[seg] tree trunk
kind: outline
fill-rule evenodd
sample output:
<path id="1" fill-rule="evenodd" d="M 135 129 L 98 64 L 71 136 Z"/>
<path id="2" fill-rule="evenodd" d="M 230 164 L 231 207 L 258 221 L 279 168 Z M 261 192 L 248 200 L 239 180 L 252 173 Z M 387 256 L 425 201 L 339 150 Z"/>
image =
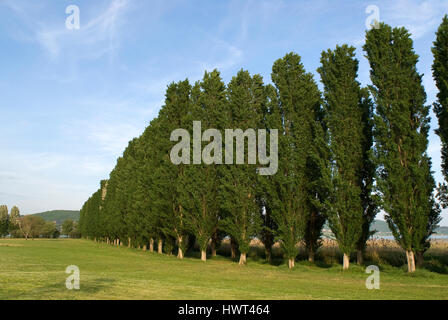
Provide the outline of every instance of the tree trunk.
<path id="1" fill-rule="evenodd" d="M 131 239 L 129 236 L 128 241 L 128 248 L 132 247 L 131 246 Z"/>
<path id="2" fill-rule="evenodd" d="M 211 244 L 211 255 L 212 257 L 216 257 L 217 253 L 216 252 L 216 245 L 214 241 L 212 239 Z"/>
<path id="3" fill-rule="evenodd" d="M 357 264 L 359 265 L 363 265 L 364 263 L 363 252 L 362 250 L 358 250 L 357 253 Z"/>
<path id="4" fill-rule="evenodd" d="M 184 254 L 182 248 L 180 247 L 178 247 L 178 253 L 177 257 L 178 259 L 182 259 L 184 258 Z"/>
<path id="5" fill-rule="evenodd" d="M 406 253 L 407 258 L 408 272 L 411 273 L 415 272 L 415 265 L 414 254 L 412 250 L 407 250 Z"/>
<path id="6" fill-rule="evenodd" d="M 266 262 L 271 263 L 272 259 L 272 248 L 265 247 L 265 250 Z"/>
<path id="7" fill-rule="evenodd" d="M 240 256 L 239 265 L 245 265 L 247 264 L 247 260 L 246 253 L 241 253 Z"/>
<path id="8" fill-rule="evenodd" d="M 201 250 L 201 259 L 202 261 L 206 261 L 207 257 L 206 256 L 206 250 Z"/>
<path id="9" fill-rule="evenodd" d="M 160 239 L 158 241 L 158 253 L 161 254 L 164 252 L 162 250 L 163 246 L 163 241 L 164 240 Z"/>
<path id="10" fill-rule="evenodd" d="M 288 265 L 289 269 L 293 269 L 295 266 L 295 260 L 294 258 L 290 258 L 288 261 Z"/>
<path id="11" fill-rule="evenodd" d="M 424 264 L 424 252 L 420 251 L 417 251 L 415 255 L 416 265 L 417 268 L 422 268 Z"/>
<path id="12" fill-rule="evenodd" d="M 235 259 L 236 257 L 236 245 L 234 241 L 232 239 L 231 242 L 231 259 Z"/>
<path id="13" fill-rule="evenodd" d="M 347 270 L 349 267 L 350 262 L 350 258 L 348 254 L 346 253 L 344 253 L 343 258 L 343 270 Z"/>
<path id="14" fill-rule="evenodd" d="M 315 253 L 313 249 L 311 248 L 310 247 L 308 254 L 308 261 L 313 263 L 315 260 Z"/>
<path id="15" fill-rule="evenodd" d="M 184 253 L 182 249 L 183 245 L 183 238 L 182 236 L 178 236 L 178 253 L 177 258 L 179 259 L 183 259 L 184 257 Z"/>
<path id="16" fill-rule="evenodd" d="M 143 251 L 146 252 L 147 251 L 147 247 L 146 243 L 143 247 Z"/>
<path id="17" fill-rule="evenodd" d="M 107 244 L 110 244 L 110 241 L 108 237 L 106 239 Z"/>
<path id="18" fill-rule="evenodd" d="M 150 251 L 151 253 L 154 252 L 154 240 L 152 237 L 150 240 Z"/>

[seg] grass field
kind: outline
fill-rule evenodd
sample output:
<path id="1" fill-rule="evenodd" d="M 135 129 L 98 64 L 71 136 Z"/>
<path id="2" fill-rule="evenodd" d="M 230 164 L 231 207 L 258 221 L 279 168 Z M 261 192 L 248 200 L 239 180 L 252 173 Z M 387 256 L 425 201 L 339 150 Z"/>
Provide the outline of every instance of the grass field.
<path id="1" fill-rule="evenodd" d="M 380 272 L 381 290 L 367 290 L 365 284 L 368 275 L 363 267 L 352 265 L 349 271 L 342 272 L 340 264 L 316 266 L 304 261 L 298 262 L 296 268 L 290 272 L 284 264 L 276 266 L 249 259 L 247 266 L 241 266 L 227 258 L 219 256 L 204 263 L 196 258 L 187 258 L 181 261 L 172 256 L 161 255 L 123 247 L 114 247 L 86 240 L 0 240 L 0 299 L 194 299 L 382 299 L 448 299 L 448 275 L 423 269 L 412 275 L 404 273 L 405 268 L 386 265 L 380 266 Z M 68 265 L 77 265 L 80 270 L 80 290 L 66 290 L 65 282 L 68 275 L 65 271 Z"/>

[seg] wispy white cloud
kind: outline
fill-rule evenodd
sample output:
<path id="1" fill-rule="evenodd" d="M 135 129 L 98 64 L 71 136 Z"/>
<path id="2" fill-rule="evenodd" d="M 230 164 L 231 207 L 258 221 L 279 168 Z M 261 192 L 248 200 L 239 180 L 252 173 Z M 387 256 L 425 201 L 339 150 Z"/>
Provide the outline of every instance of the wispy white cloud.
<path id="1" fill-rule="evenodd" d="M 380 3 L 381 19 L 382 20 L 395 26 L 404 26 L 410 31 L 414 39 L 419 39 L 429 32 L 433 32 L 435 27 L 440 24 L 441 18 L 441 14 L 448 12 L 448 1 L 444 0 L 428 0 L 424 1 L 412 0 L 395 0 Z"/>
<path id="2" fill-rule="evenodd" d="M 216 68 L 221 71 L 225 71 L 236 66 L 237 65 L 242 62 L 243 55 L 243 51 L 233 44 L 227 42 L 223 40 L 214 38 L 216 39 L 212 39 L 212 45 L 209 49 L 209 57 L 202 61 L 198 62 L 199 67 L 201 71 L 205 70 L 210 71 Z"/>
<path id="3" fill-rule="evenodd" d="M 18 17 L 27 24 L 31 37 L 31 41 L 34 41 L 40 45 L 51 59 L 57 59 L 63 51 L 65 52 L 75 51 L 77 57 L 82 58 L 97 59 L 107 54 L 112 61 L 116 50 L 120 45 L 120 28 L 125 22 L 125 15 L 130 6 L 130 0 L 112 0 L 104 11 L 97 14 L 90 21 L 84 22 L 88 12 L 83 12 L 83 7 L 80 8 L 81 26 L 80 30 L 70 30 L 65 27 L 65 23 L 52 24 L 36 19 L 37 15 L 34 7 L 27 2 L 26 4 L 10 0 L 6 0 L 4 4 L 14 11 Z M 40 10 L 45 9 L 41 7 Z"/>
<path id="4" fill-rule="evenodd" d="M 124 123 L 114 123 L 112 124 L 103 122 L 103 123 L 88 124 L 87 126 L 88 138 L 93 142 L 99 145 L 99 152 L 110 152 L 114 154 L 118 155 L 123 152 L 127 144 L 131 139 L 140 135 L 142 130 L 141 129 L 130 124 Z"/>
<path id="5" fill-rule="evenodd" d="M 139 81 L 133 81 L 128 85 L 131 92 L 135 94 L 143 95 L 143 94 L 152 96 L 156 96 L 160 97 L 163 96 L 166 89 L 169 84 L 176 81 L 176 79 L 180 79 L 180 74 L 171 74 L 168 76 L 159 77 L 155 78 L 139 79 Z"/>
<path id="6" fill-rule="evenodd" d="M 123 89 L 124 95 L 98 95 L 94 97 L 81 97 L 71 102 L 77 111 L 73 116 L 63 119 L 57 126 L 57 134 L 69 146 L 70 152 L 76 155 L 101 155 L 102 158 L 109 159 L 112 164 L 123 152 L 130 140 L 141 135 L 151 119 L 155 117 L 163 103 L 164 88 L 157 95 L 156 80 L 152 82 L 148 82 L 148 88 L 141 83 L 142 87 L 128 86 Z M 89 159 L 85 162 L 87 168 L 92 169 L 98 168 L 97 162 Z M 108 166 L 109 171 L 114 166 Z M 149 93 L 144 90 L 149 90 Z"/>

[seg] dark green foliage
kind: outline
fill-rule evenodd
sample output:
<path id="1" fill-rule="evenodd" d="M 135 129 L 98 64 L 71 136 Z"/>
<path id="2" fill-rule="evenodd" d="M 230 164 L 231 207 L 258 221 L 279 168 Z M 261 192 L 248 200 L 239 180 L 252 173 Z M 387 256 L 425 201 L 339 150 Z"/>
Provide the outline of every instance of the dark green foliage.
<path id="1" fill-rule="evenodd" d="M 434 103 L 434 111 L 438 119 L 439 126 L 436 130 L 436 132 L 440 137 L 442 145 L 441 151 L 442 155 L 442 172 L 446 182 L 448 179 L 448 16 L 445 15 L 441 24 L 438 29 L 432 52 L 434 56 L 434 62 L 432 66 L 434 80 L 439 91 L 437 95 L 437 102 Z M 447 187 L 445 184 L 439 186 L 439 197 L 444 207 L 448 207 L 447 194 Z"/>
<path id="2" fill-rule="evenodd" d="M 275 243 L 278 227 L 273 217 L 272 198 L 276 194 L 271 194 L 274 178 L 271 176 L 262 176 L 257 178 L 257 201 L 259 214 L 261 218 L 261 227 L 259 237 L 265 247 L 266 260 L 270 262 L 272 257 L 272 247 Z M 266 129 L 268 133 L 268 137 L 270 137 L 270 129 L 281 129 L 281 121 L 279 107 L 278 93 L 276 88 L 270 84 L 265 87 L 266 97 L 266 104 L 262 111 L 262 123 L 261 128 Z M 270 146 L 270 138 L 267 138 L 267 141 Z"/>
<path id="3" fill-rule="evenodd" d="M 184 128 L 192 124 L 186 121 L 190 120 L 188 116 L 191 111 L 191 102 L 190 98 L 191 86 L 187 80 L 182 82 L 170 84 L 167 89 L 165 105 L 162 109 L 159 115 L 159 130 L 157 133 L 157 139 L 154 139 L 160 157 L 158 160 L 158 165 L 153 172 L 154 193 L 157 197 L 153 202 L 163 223 L 162 232 L 167 240 L 164 244 L 169 245 L 172 243 L 171 238 L 176 240 L 180 250 L 178 256 L 182 257 L 186 250 L 188 235 L 186 225 L 184 219 L 184 209 L 182 205 L 180 193 L 183 187 L 181 183 L 185 168 L 183 164 L 175 165 L 171 162 L 170 155 L 170 151 L 177 142 L 170 141 L 170 137 L 172 132 L 177 129 Z"/>
<path id="4" fill-rule="evenodd" d="M 280 90 L 270 85 L 265 87 L 260 76 L 250 76 L 248 72 L 241 71 L 226 88 L 217 70 L 205 74 L 203 80 L 191 87 L 187 81 L 171 84 L 167 89 L 165 105 L 141 136 L 131 141 L 110 176 L 82 207 L 79 229 L 85 237 L 114 241 L 118 239 L 136 246 L 147 244 L 150 239 L 165 240 L 165 250 L 171 252 L 175 242 L 182 252 L 186 251 L 188 238 L 195 239 L 204 253 L 210 241 L 215 251 L 224 235 L 231 236 L 241 253 L 247 253 L 250 240 L 261 233 L 263 241 L 270 247 L 274 242 L 274 235 L 281 239 L 289 257 L 293 259 L 298 254 L 295 245 L 302 239 L 306 226 L 316 230 L 307 241 L 315 244 L 311 250 L 316 250 L 322 226 L 321 199 L 321 169 L 324 165 L 320 152 L 324 150 L 325 140 L 319 92 L 311 74 L 305 73 L 297 55 L 291 54 L 274 66 L 273 78 Z M 169 140 L 172 130 L 184 128 L 193 136 L 193 121 L 201 121 L 203 130 L 214 128 L 222 132 L 226 129 L 268 129 L 268 150 L 270 130 L 275 129 L 288 134 L 281 139 L 283 161 L 283 175 L 259 178 L 254 164 L 233 165 L 209 165 L 205 164 L 185 165 L 173 165 L 169 156 L 175 142 Z M 319 222 L 308 224 L 312 215 L 317 215 Z M 209 141 L 202 141 L 201 150 L 208 145 Z M 191 148 L 189 158 L 194 159 Z M 246 163 L 248 150 L 244 150 Z M 287 230 L 292 226 L 293 232 Z"/>
<path id="5" fill-rule="evenodd" d="M 275 62 L 272 71 L 273 85 L 264 85 L 261 77 L 242 70 L 226 86 L 217 70 L 205 73 L 203 79 L 191 85 L 188 80 L 172 83 L 167 87 L 165 102 L 156 119 L 152 120 L 141 136 L 131 141 L 109 176 L 83 205 L 78 228 L 83 237 L 141 248 L 150 244 L 163 243 L 163 252 L 171 254 L 177 249 L 179 258 L 199 245 L 204 261 L 209 244 L 214 254 L 222 239 L 230 237 L 234 253 L 241 252 L 240 260 L 244 263 L 251 239 L 258 237 L 266 246 L 266 259 L 270 259 L 272 245 L 279 240 L 292 268 L 298 253 L 297 244 L 304 240 L 311 261 L 319 247 L 326 216 L 344 251 L 363 250 L 370 233 L 369 227 L 376 213 L 376 199 L 372 196 L 375 168 L 371 151 L 373 144 L 372 125 L 373 105 L 367 89 L 361 88 L 356 80 L 357 63 L 352 49 L 345 46 L 323 54 L 321 71 L 326 91 L 326 104 L 323 108 L 321 94 L 311 74 L 306 72 L 298 55 L 291 53 Z M 374 100 L 379 107 L 375 122 L 377 148 L 375 156 L 379 167 L 378 194 L 383 197 L 383 205 L 394 233 L 406 248 L 408 243 L 413 250 L 420 251 L 427 247 L 429 237 L 438 222 L 439 212 L 431 196 L 433 182 L 430 171 L 430 161 L 426 154 L 428 122 L 420 76 L 416 73 L 412 45 L 400 31 L 394 31 L 394 45 L 383 25 L 375 34 L 368 34 L 367 50 L 373 66 Z M 244 164 L 225 164 L 225 151 L 212 148 L 220 134 L 224 146 L 226 129 L 267 129 L 267 151 L 274 131 L 278 130 L 278 174 L 260 177 L 256 168 L 262 165 L 248 163 L 248 148 L 244 149 Z M 175 129 L 183 129 L 190 134 L 190 150 L 181 152 L 190 156 L 190 163 L 172 163 L 171 152 L 180 141 L 171 141 L 171 135 Z M 200 156 L 208 154 L 211 164 L 198 159 L 193 146 L 193 121 L 201 121 L 201 136 L 208 129 L 218 129 L 200 144 Z M 399 157 L 405 155 L 407 165 L 402 167 Z M 406 208 L 406 199 L 412 199 L 412 208 Z M 223 165 L 214 161 L 223 159 Z"/>
<path id="6" fill-rule="evenodd" d="M 417 71 L 416 66 L 418 58 L 413 49 L 413 43 L 407 30 L 403 28 L 393 28 L 381 23 L 379 28 L 368 31 L 366 42 L 364 47 L 371 66 L 371 78 L 373 85 L 371 89 L 376 104 L 375 129 L 374 133 L 376 142 L 376 158 L 379 164 L 377 183 L 379 193 L 382 199 L 382 207 L 386 213 L 386 219 L 395 238 L 405 250 L 422 251 L 428 234 L 432 233 L 436 224 L 428 221 L 436 222 L 438 214 L 432 195 L 435 183 L 431 173 L 431 161 L 426 152 L 428 143 L 429 119 L 429 106 L 425 106 L 426 96 L 422 83 L 422 77 Z"/>
<path id="7" fill-rule="evenodd" d="M 138 140 L 138 149 L 136 153 L 137 157 L 135 168 L 136 172 L 135 177 L 135 189 L 133 195 L 134 200 L 131 213 L 131 218 L 127 220 L 131 225 L 132 230 L 129 235 L 132 239 L 131 246 L 145 246 L 151 239 L 155 240 L 163 238 L 162 226 L 160 218 L 161 212 L 156 204 L 159 198 L 159 193 L 156 188 L 156 175 L 154 174 L 160 162 L 162 152 L 156 144 L 160 121 L 157 118 L 151 122 L 142 135 Z"/>
<path id="8" fill-rule="evenodd" d="M 206 251 L 209 242 L 215 230 L 218 225 L 220 208 L 217 199 L 219 186 L 219 182 L 217 177 L 218 171 L 217 165 L 207 165 L 203 163 L 201 164 L 189 165 L 185 167 L 180 184 L 187 187 L 181 188 L 180 194 L 181 202 L 183 205 L 185 216 L 185 226 L 188 231 L 194 235 L 202 252 Z M 225 119 L 221 116 L 226 107 L 227 102 L 226 97 L 226 88 L 221 79 L 219 72 L 216 70 L 210 73 L 206 72 L 201 83 L 197 83 L 192 89 L 191 98 L 192 108 L 190 120 L 201 121 L 202 128 L 209 129 L 223 129 Z M 194 137 L 191 128 L 186 128 L 190 133 L 190 137 Z M 202 147 L 206 146 L 209 142 L 202 142 Z M 190 158 L 193 159 L 193 153 Z"/>
<path id="9" fill-rule="evenodd" d="M 370 223 L 373 221 L 376 211 L 371 195 L 375 167 L 370 158 L 370 153 L 372 145 L 372 127 L 371 123 L 372 105 L 366 91 L 362 90 L 357 80 L 358 62 L 355 58 L 355 48 L 344 45 L 338 47 L 333 51 L 329 50 L 322 53 L 321 61 L 322 65 L 318 70 L 321 76 L 325 91 L 326 122 L 329 128 L 330 138 L 332 187 L 327 203 L 329 225 L 334 234 L 343 253 L 350 255 L 358 246 L 364 249 L 366 240 L 369 236 Z"/>
<path id="10" fill-rule="evenodd" d="M 100 217 L 101 195 L 101 190 L 99 190 L 93 194 L 83 206 L 80 212 L 79 231 L 85 236 L 97 237 L 101 234 L 102 230 L 105 226 L 100 222 Z"/>
<path id="11" fill-rule="evenodd" d="M 251 239 L 256 236 L 260 228 L 260 217 L 256 200 L 257 165 L 247 163 L 235 165 L 225 165 L 219 168 L 220 190 L 219 199 L 224 215 L 220 222 L 221 227 L 238 243 L 238 250 L 244 255 L 248 253 Z M 226 123 L 226 128 L 238 128 L 249 134 L 252 129 L 255 139 L 257 134 L 256 129 L 260 128 L 262 121 L 262 111 L 266 102 L 266 96 L 262 78 L 257 75 L 251 77 L 249 72 L 241 70 L 228 85 L 228 107 L 225 115 Z M 245 139 L 244 160 L 249 158 L 248 139 Z M 235 142 L 232 163 L 236 164 L 236 144 Z M 244 257 L 241 263 L 245 263 Z"/>
<path id="12" fill-rule="evenodd" d="M 376 167 L 373 155 L 373 104 L 367 87 L 360 90 L 360 107 L 362 111 L 363 136 L 362 147 L 362 158 L 363 166 L 361 172 L 361 202 L 363 213 L 362 233 L 357 245 L 357 250 L 361 252 L 365 251 L 367 241 L 375 232 L 371 230 L 371 226 L 379 210 L 378 205 L 379 201 L 378 197 L 374 194 L 374 183 Z"/>
<path id="13" fill-rule="evenodd" d="M 296 245 L 303 238 L 308 221 L 311 215 L 318 207 L 317 187 L 321 181 L 321 171 L 323 163 L 320 156 L 321 149 L 324 145 L 324 129 L 320 120 L 322 114 L 320 93 L 311 73 L 306 73 L 298 55 L 291 53 L 276 61 L 273 66 L 272 79 L 278 90 L 278 99 L 271 99 L 271 109 L 269 116 L 270 128 L 279 130 L 279 172 L 271 178 L 268 187 L 269 201 L 272 206 L 272 216 L 278 227 L 277 235 L 280 240 L 286 256 L 290 261 L 290 268 L 298 253 Z M 275 106 L 273 102 L 279 102 Z"/>

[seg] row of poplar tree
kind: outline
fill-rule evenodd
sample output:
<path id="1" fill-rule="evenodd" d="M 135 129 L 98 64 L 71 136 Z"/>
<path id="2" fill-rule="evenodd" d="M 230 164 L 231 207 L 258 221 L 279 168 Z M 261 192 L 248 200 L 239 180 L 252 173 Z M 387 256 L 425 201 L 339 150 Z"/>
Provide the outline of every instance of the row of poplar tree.
<path id="1" fill-rule="evenodd" d="M 167 89 L 165 104 L 141 136 L 131 141 L 107 180 L 101 181 L 101 187 L 82 207 L 79 228 L 83 236 L 102 241 L 154 248 L 157 242 L 159 251 L 172 252 L 176 247 L 180 259 L 194 240 L 199 246 L 202 260 L 206 260 L 207 247 L 211 246 L 213 256 L 223 237 L 230 237 L 233 248 L 240 252 L 240 264 L 245 264 L 251 240 L 256 237 L 263 242 L 269 260 L 273 243 L 279 242 L 291 269 L 298 254 L 297 244 L 303 240 L 312 262 L 321 242 L 323 225 L 327 221 L 343 254 L 343 268 L 348 268 L 351 253 L 357 252 L 358 263 L 362 263 L 366 242 L 371 235 L 370 226 L 379 210 L 384 210 L 387 222 L 396 240 L 406 252 L 409 272 L 413 271 L 430 245 L 429 239 L 440 220 L 440 208 L 434 197 L 435 182 L 431 170 L 431 161 L 427 153 L 430 107 L 426 104 L 426 94 L 416 66 L 418 60 L 410 35 L 406 29 L 380 24 L 378 28 L 367 31 L 364 50 L 371 66 L 371 86 L 363 88 L 357 80 L 358 62 L 355 56 L 355 48 L 344 45 L 322 52 L 319 70 L 325 92 L 321 93 L 312 74 L 305 71 L 299 55 L 290 53 L 275 62 L 272 69 L 272 85 L 263 83 L 262 77 L 242 70 L 225 86 L 218 71 L 206 72 L 202 80 L 192 85 L 187 80 L 170 84 Z M 278 129 L 278 172 L 270 177 L 257 175 L 257 165 L 199 165 L 171 164 L 170 151 L 177 142 L 170 141 L 171 131 L 180 128 L 188 130 L 192 136 L 192 121 L 201 121 L 203 128 L 265 129 Z M 448 20 L 446 16 L 439 29 L 434 48 L 434 77 L 440 90 L 435 108 L 440 121 L 439 133 L 443 144 L 443 174 L 448 174 L 446 139 L 447 135 L 448 79 Z"/>

